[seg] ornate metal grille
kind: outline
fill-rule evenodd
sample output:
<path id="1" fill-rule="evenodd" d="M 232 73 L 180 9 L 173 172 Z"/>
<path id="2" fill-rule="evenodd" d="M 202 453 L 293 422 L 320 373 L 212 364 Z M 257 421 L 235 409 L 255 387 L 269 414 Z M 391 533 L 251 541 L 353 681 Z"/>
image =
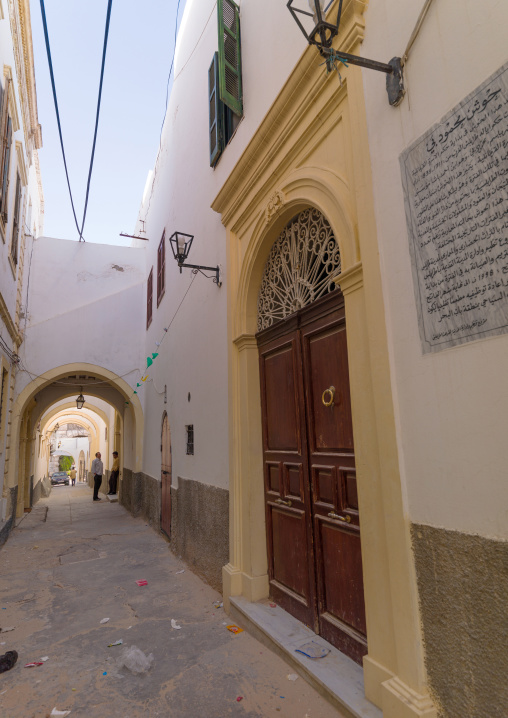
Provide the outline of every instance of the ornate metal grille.
<path id="1" fill-rule="evenodd" d="M 312 208 L 304 211 L 294 218 L 285 228 L 271 249 L 264 271 L 258 298 L 258 331 L 265 329 L 335 289 L 333 279 L 340 273 L 341 261 L 339 248 L 328 221 L 317 209 Z"/>

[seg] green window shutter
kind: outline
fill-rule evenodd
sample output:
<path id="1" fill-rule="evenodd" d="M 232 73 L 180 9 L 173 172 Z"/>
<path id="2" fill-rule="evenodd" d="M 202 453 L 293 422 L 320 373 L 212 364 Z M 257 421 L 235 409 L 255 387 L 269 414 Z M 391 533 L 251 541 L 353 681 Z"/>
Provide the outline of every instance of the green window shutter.
<path id="1" fill-rule="evenodd" d="M 218 160 L 224 148 L 224 108 L 219 98 L 218 85 L 219 76 L 218 53 L 216 52 L 211 63 L 208 74 L 209 90 L 209 126 L 210 148 L 210 165 L 213 167 Z"/>
<path id="2" fill-rule="evenodd" d="M 240 22 L 239 13 L 239 8 L 233 0 L 217 0 L 219 40 L 218 44 L 219 52 L 219 99 L 240 117 L 243 113 L 241 65 Z"/>

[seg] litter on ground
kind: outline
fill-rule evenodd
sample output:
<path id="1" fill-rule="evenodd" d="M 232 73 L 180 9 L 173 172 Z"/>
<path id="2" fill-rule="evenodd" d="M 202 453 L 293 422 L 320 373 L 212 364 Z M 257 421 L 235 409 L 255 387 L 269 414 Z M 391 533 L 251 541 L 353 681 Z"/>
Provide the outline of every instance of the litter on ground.
<path id="1" fill-rule="evenodd" d="M 69 715 L 70 715 L 71 711 L 62 711 L 58 710 L 56 707 L 51 711 L 50 716 L 52 717 L 56 716 L 64 718 Z"/>
<path id="2" fill-rule="evenodd" d="M 185 569 L 184 569 L 177 571 L 175 575 L 181 574 L 185 572 Z"/>
<path id="3" fill-rule="evenodd" d="M 154 659 L 153 654 L 145 655 L 142 650 L 135 646 L 125 647 L 120 655 L 119 666 L 120 668 L 124 666 L 133 673 L 146 673 L 152 666 Z"/>
<path id="4" fill-rule="evenodd" d="M 314 641 L 310 641 L 298 647 L 295 651 L 304 655 L 312 659 L 317 659 L 324 658 L 330 651 L 326 648 L 321 646 Z"/>
<path id="5" fill-rule="evenodd" d="M 15 651 L 7 651 L 6 653 L 0 656 L 0 674 L 9 670 L 14 666 L 17 661 L 18 657 L 18 653 Z"/>
<path id="6" fill-rule="evenodd" d="M 227 628 L 229 631 L 235 634 L 237 634 L 243 632 L 243 629 L 235 625 L 228 625 Z"/>
<path id="7" fill-rule="evenodd" d="M 42 662 L 31 662 L 33 663 L 28 663 L 23 666 L 26 668 L 41 666 L 45 664 Z"/>
<path id="8" fill-rule="evenodd" d="M 103 618 L 100 622 L 100 624 L 104 624 L 108 622 L 111 619 L 107 618 Z"/>
<path id="9" fill-rule="evenodd" d="M 291 681 L 296 681 L 298 679 L 298 675 L 296 674 L 288 674 L 287 678 Z"/>
<path id="10" fill-rule="evenodd" d="M 116 642 L 108 644 L 108 647 L 112 647 L 122 645 L 124 640 L 120 639 L 116 641 Z"/>
<path id="11" fill-rule="evenodd" d="M 145 579 L 141 580 L 136 580 L 136 585 L 137 583 L 138 587 L 145 586 L 149 585 L 148 584 L 147 580 L 143 580 Z"/>
<path id="12" fill-rule="evenodd" d="M 181 626 L 176 623 L 178 622 L 174 619 L 171 619 L 171 626 L 173 629 L 180 630 L 181 628 Z"/>

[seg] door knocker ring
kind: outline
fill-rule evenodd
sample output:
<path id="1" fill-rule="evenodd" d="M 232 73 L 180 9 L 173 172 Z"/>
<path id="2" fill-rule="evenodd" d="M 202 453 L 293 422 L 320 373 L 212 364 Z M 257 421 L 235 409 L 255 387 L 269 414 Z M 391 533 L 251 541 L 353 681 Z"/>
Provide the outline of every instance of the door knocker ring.
<path id="1" fill-rule="evenodd" d="M 323 392 L 322 397 L 322 402 L 324 406 L 329 407 L 334 405 L 335 391 L 335 386 L 331 386 Z M 326 400 L 327 395 L 329 395 L 329 401 Z"/>

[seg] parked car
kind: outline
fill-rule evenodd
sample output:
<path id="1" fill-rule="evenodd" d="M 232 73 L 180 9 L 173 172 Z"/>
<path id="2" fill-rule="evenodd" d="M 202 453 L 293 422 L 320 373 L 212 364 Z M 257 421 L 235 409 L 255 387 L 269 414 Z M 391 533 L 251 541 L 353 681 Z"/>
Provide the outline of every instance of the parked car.
<path id="1" fill-rule="evenodd" d="M 64 471 L 59 471 L 54 473 L 51 477 L 51 484 L 53 485 L 64 484 L 69 485 L 69 478 L 68 474 Z"/>

